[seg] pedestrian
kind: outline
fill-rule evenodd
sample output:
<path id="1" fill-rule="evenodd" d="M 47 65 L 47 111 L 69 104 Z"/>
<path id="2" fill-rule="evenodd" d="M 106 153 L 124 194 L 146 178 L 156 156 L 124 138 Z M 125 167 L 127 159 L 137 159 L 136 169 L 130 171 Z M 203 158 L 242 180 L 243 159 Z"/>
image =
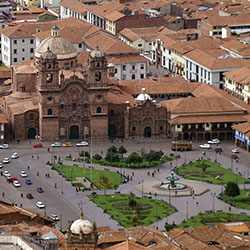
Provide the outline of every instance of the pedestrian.
<path id="1" fill-rule="evenodd" d="M 5 193 L 3 191 L 2 196 L 4 198 Z"/>
<path id="2" fill-rule="evenodd" d="M 103 151 L 101 151 L 101 155 L 103 155 Z"/>
<path id="3" fill-rule="evenodd" d="M 159 172 L 160 171 L 158 167 L 157 171 Z"/>
<path id="4" fill-rule="evenodd" d="M 47 173 L 45 173 L 45 177 L 47 177 Z"/>
<path id="5" fill-rule="evenodd" d="M 56 190 L 57 187 L 57 184 L 55 182 L 54 186 Z"/>
<path id="6" fill-rule="evenodd" d="M 17 140 L 17 144 L 19 144 L 20 140 L 18 138 Z"/>
<path id="7" fill-rule="evenodd" d="M 150 172 L 147 173 L 149 177 L 150 173 Z"/>
<path id="8" fill-rule="evenodd" d="M 172 162 L 170 162 L 170 167 L 172 167 Z"/>
<path id="9" fill-rule="evenodd" d="M 21 202 L 20 207 L 22 207 L 22 203 Z"/>
<path id="10" fill-rule="evenodd" d="M 50 178 L 50 174 L 49 173 L 47 174 L 48 178 Z"/>
<path id="11" fill-rule="evenodd" d="M 3 172 L 1 170 L 1 176 L 3 176 Z"/>
<path id="12" fill-rule="evenodd" d="M 50 148 L 48 148 L 47 151 L 50 152 Z"/>
<path id="13" fill-rule="evenodd" d="M 154 177 L 154 173 L 152 173 L 152 177 Z"/>
<path id="14" fill-rule="evenodd" d="M 34 156 L 32 154 L 32 159 L 34 159 Z"/>
<path id="15" fill-rule="evenodd" d="M 28 165 L 27 168 L 29 172 L 30 167 Z"/>
<path id="16" fill-rule="evenodd" d="M 37 159 L 39 159 L 39 155 L 37 155 Z"/>
<path id="17" fill-rule="evenodd" d="M 39 172 L 37 172 L 37 176 L 39 176 Z"/>
<path id="18" fill-rule="evenodd" d="M 23 193 L 21 193 L 21 198 L 23 198 Z"/>
<path id="19" fill-rule="evenodd" d="M 231 206 L 229 206 L 229 212 L 231 212 Z"/>
<path id="20" fill-rule="evenodd" d="M 199 204 L 197 201 L 196 204 L 197 208 Z"/>
<path id="21" fill-rule="evenodd" d="M 157 196 L 157 193 L 155 191 L 155 196 Z"/>

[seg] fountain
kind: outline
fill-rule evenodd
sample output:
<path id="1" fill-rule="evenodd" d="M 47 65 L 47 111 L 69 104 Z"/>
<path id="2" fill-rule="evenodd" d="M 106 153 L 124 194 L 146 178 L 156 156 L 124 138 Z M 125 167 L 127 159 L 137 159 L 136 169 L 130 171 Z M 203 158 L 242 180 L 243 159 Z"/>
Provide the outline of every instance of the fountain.
<path id="1" fill-rule="evenodd" d="M 166 177 L 166 180 L 170 181 L 170 183 L 163 183 L 159 186 L 162 188 L 170 190 L 177 190 L 184 189 L 186 186 L 184 184 L 176 183 L 174 183 L 180 179 L 181 178 L 179 178 L 175 176 L 174 175 L 174 171 L 171 171 L 171 176 Z"/>

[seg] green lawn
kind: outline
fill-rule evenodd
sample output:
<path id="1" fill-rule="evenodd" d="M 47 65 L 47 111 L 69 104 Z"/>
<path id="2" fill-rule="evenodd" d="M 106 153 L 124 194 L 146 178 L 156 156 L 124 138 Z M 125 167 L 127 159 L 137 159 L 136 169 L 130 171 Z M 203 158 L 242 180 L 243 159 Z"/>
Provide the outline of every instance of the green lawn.
<path id="1" fill-rule="evenodd" d="M 239 195 L 235 197 L 231 197 L 224 195 L 224 194 L 220 196 L 220 199 L 225 201 L 226 202 L 234 205 L 235 207 L 243 209 L 247 209 L 250 210 L 250 189 L 240 189 L 240 195 Z"/>
<path id="2" fill-rule="evenodd" d="M 100 207 L 104 210 L 106 210 L 108 214 L 114 218 L 119 224 L 125 227 L 129 227 L 134 226 L 132 219 L 135 213 L 135 211 L 128 206 L 129 196 L 130 195 L 122 194 L 120 195 L 99 195 L 95 196 L 89 195 L 89 199 L 96 203 Z M 146 226 L 151 224 L 158 220 L 163 218 L 175 212 L 174 208 L 159 200 L 145 198 L 135 197 L 136 202 L 140 204 L 139 214 L 137 216 L 137 224 L 135 225 L 142 226 Z"/>
<path id="3" fill-rule="evenodd" d="M 60 174 L 63 170 L 63 174 L 70 182 L 71 180 L 71 168 L 72 170 L 72 181 L 76 181 L 76 177 L 84 177 L 91 181 L 91 178 L 93 183 L 97 188 L 102 189 L 104 189 L 104 185 L 103 187 L 101 180 L 100 182 L 100 176 L 102 175 L 108 178 L 108 189 L 114 189 L 116 185 L 117 187 L 120 185 L 121 181 L 121 176 L 114 172 L 110 171 L 99 170 L 93 169 L 93 171 L 89 168 L 78 167 L 65 165 L 57 164 L 53 164 L 53 165 Z"/>
<path id="4" fill-rule="evenodd" d="M 201 167 L 200 161 L 196 161 L 190 164 L 177 168 L 175 172 L 182 176 L 186 179 L 195 180 L 206 182 L 209 181 L 214 184 L 221 184 L 229 182 L 227 181 L 232 181 L 236 183 L 241 184 L 249 182 L 248 180 L 224 168 L 213 162 L 207 160 L 203 160 L 207 168 L 204 174 L 203 171 Z"/>
<path id="5" fill-rule="evenodd" d="M 201 214 L 194 217 L 178 225 L 177 224 L 177 228 L 189 227 L 193 227 L 205 225 L 214 224 L 225 223 L 230 222 L 243 221 L 250 222 L 250 216 L 238 214 L 224 213 L 210 213 L 208 214 Z"/>

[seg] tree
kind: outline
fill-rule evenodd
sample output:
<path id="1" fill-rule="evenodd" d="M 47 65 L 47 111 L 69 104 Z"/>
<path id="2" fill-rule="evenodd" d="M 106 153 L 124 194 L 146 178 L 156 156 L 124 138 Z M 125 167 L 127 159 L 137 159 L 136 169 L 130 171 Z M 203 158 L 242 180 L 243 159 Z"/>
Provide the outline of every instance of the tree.
<path id="1" fill-rule="evenodd" d="M 122 159 L 123 157 L 123 155 L 127 153 L 127 151 L 125 147 L 121 145 L 118 150 L 118 152 L 121 156 L 122 154 Z"/>
<path id="2" fill-rule="evenodd" d="M 226 184 L 225 193 L 225 195 L 232 197 L 238 196 L 240 194 L 240 190 L 238 184 L 234 182 L 230 181 Z"/>
<path id="3" fill-rule="evenodd" d="M 119 162 L 120 161 L 120 157 L 119 157 L 118 153 L 115 153 L 111 151 L 109 151 L 106 153 L 105 160 L 111 162 L 112 165 L 112 162 Z"/>
<path id="4" fill-rule="evenodd" d="M 81 151 L 79 154 L 80 157 L 90 158 L 90 155 L 88 151 Z"/>
<path id="5" fill-rule="evenodd" d="M 127 165 L 128 164 L 135 163 L 140 163 L 142 162 L 142 158 L 135 152 L 132 152 L 128 157 L 126 160 Z"/>
<path id="6" fill-rule="evenodd" d="M 97 161 L 102 159 L 101 155 L 97 154 L 96 153 L 93 157 L 93 159 L 97 160 Z"/>
<path id="7" fill-rule="evenodd" d="M 150 152 L 145 154 L 144 155 L 144 159 L 149 162 L 156 161 L 160 161 L 161 157 L 163 156 L 163 152 L 162 151 L 158 151 L 150 150 Z"/>
<path id="8" fill-rule="evenodd" d="M 112 146 L 108 148 L 107 152 L 117 153 L 117 148 L 114 146 Z"/>
<path id="9" fill-rule="evenodd" d="M 100 182 L 101 180 L 104 187 L 104 193 L 106 197 L 106 190 L 108 186 L 109 180 L 107 179 L 109 178 L 103 175 L 102 175 L 98 178 L 100 178 Z"/>

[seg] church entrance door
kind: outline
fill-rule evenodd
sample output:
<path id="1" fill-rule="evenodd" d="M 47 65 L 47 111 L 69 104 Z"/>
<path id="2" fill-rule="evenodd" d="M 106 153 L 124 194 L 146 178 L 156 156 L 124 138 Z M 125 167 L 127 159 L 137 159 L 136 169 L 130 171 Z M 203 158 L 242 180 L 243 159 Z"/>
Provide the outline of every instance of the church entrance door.
<path id="1" fill-rule="evenodd" d="M 149 127 L 145 127 L 144 132 L 144 137 L 151 137 L 151 128 Z"/>
<path id="2" fill-rule="evenodd" d="M 37 133 L 36 134 L 36 129 L 34 128 L 29 128 L 28 131 L 28 139 L 34 139 Z"/>
<path id="3" fill-rule="evenodd" d="M 79 130 L 78 126 L 71 126 L 70 131 L 70 139 L 79 139 Z"/>
<path id="4" fill-rule="evenodd" d="M 115 138 L 116 136 L 116 126 L 114 125 L 110 125 L 109 127 L 108 134 L 110 138 Z"/>

